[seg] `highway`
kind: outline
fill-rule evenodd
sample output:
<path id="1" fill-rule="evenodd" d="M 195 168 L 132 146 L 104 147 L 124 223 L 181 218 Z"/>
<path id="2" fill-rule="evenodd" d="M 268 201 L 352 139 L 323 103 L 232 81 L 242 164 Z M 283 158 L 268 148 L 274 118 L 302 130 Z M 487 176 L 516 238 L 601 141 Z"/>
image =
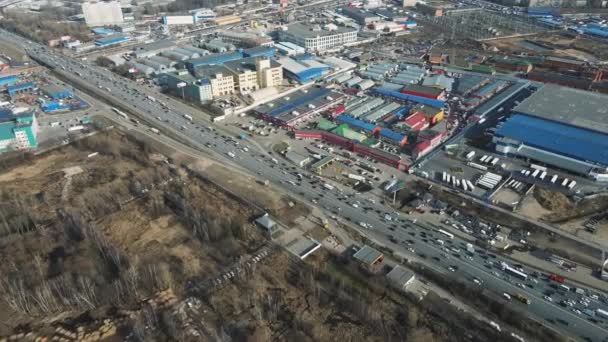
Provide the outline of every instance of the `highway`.
<path id="1" fill-rule="evenodd" d="M 506 292 L 512 295 L 519 293 L 530 299 L 531 303 L 527 306 L 513 298 L 510 305 L 564 334 L 580 340 L 608 341 L 608 319 L 597 317 L 592 318 L 572 310 L 577 310 L 601 308 L 608 311 L 605 295 L 599 295 L 598 299 L 592 299 L 588 289 L 585 296 L 569 291 L 560 291 L 557 283 L 547 280 L 543 275 L 523 281 L 506 275 L 500 267 L 500 262 L 505 260 L 498 256 L 491 257 L 478 247 L 476 252 L 468 256 L 464 249 L 465 241 L 457 238 L 451 239 L 441 237 L 435 229 L 399 216 L 391 209 L 378 203 L 374 203 L 350 190 L 326 189 L 321 180 L 303 170 L 289 166 L 282 160 L 275 159 L 246 140 L 237 140 L 224 134 L 193 112 L 180 111 L 176 101 L 162 100 L 166 105 L 161 104 L 161 96 L 140 85 L 119 77 L 106 70 L 74 60 L 56 53 L 50 49 L 4 31 L 0 39 L 26 48 L 31 57 L 60 72 L 65 72 L 75 75 L 105 96 L 111 96 L 117 102 L 130 107 L 154 127 L 181 137 L 193 146 L 225 156 L 227 162 L 237 165 L 263 180 L 267 180 L 289 193 L 313 203 L 338 220 L 350 221 L 354 227 L 372 240 L 404 255 L 415 254 L 427 264 L 436 269 L 471 282 L 472 286 L 481 286 L 494 292 L 499 296 Z M 559 305 L 563 299 L 574 300 L 574 305 Z M 445 247 L 438 244 L 437 239 L 445 239 Z M 534 270 L 524 269 L 525 274 L 531 275 Z M 194 116 L 193 120 L 185 119 L 184 114 Z M 550 293 L 551 301 L 543 299 Z M 478 280 L 482 285 L 475 285 L 474 279 Z M 390 221 L 386 220 L 386 214 L 392 217 Z"/>

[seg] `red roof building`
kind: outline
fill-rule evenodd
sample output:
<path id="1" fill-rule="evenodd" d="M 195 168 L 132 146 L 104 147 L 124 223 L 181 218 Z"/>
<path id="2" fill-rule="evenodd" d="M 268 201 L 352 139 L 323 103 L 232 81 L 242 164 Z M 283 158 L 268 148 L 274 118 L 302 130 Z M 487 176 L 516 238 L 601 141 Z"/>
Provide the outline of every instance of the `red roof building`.
<path id="1" fill-rule="evenodd" d="M 446 133 L 444 131 L 430 130 L 424 130 L 419 133 L 418 137 L 418 141 L 425 141 L 429 143 L 431 147 L 435 147 L 441 143 Z"/>
<path id="2" fill-rule="evenodd" d="M 414 84 L 408 84 L 405 88 L 401 90 L 401 93 L 410 95 L 423 97 L 433 99 L 439 99 L 443 97 L 445 91 L 442 89 Z"/>
<path id="3" fill-rule="evenodd" d="M 413 131 L 418 132 L 430 126 L 429 125 L 427 118 L 422 114 L 418 112 L 416 112 L 413 114 L 408 116 L 404 121 L 406 125 L 409 129 Z"/>
<path id="4" fill-rule="evenodd" d="M 425 155 L 431 151 L 432 147 L 428 141 L 422 141 L 415 146 L 412 153 L 412 158 L 417 159 Z"/>

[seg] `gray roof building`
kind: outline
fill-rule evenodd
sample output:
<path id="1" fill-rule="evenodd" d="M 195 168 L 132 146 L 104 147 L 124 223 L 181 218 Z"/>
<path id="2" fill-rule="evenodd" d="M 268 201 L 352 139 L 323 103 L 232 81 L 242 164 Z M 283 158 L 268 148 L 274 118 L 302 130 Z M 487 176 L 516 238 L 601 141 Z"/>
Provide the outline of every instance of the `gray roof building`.
<path id="1" fill-rule="evenodd" d="M 367 245 L 364 245 L 355 253 L 353 257 L 358 260 L 364 264 L 368 266 L 372 266 L 381 262 L 384 257 L 382 253 L 375 249 Z"/>
<path id="2" fill-rule="evenodd" d="M 415 276 L 414 272 L 410 271 L 399 265 L 397 265 L 387 274 L 387 278 L 396 286 L 400 289 L 404 290 L 415 280 Z"/>
<path id="3" fill-rule="evenodd" d="M 513 111 L 520 113 L 577 127 L 591 130 L 606 134 L 608 134 L 608 96 L 602 94 L 549 84 L 545 84 L 535 93 L 520 103 Z"/>
<path id="4" fill-rule="evenodd" d="M 140 58 L 149 57 L 156 55 L 164 51 L 174 48 L 176 45 L 175 41 L 169 39 L 167 40 L 163 40 L 147 44 L 134 48 L 133 52 L 136 58 Z"/>
<path id="5" fill-rule="evenodd" d="M 255 223 L 263 229 L 269 234 L 271 234 L 277 230 L 278 226 L 276 222 L 270 218 L 269 214 L 267 213 L 266 213 L 262 216 L 261 216 L 254 220 Z"/>

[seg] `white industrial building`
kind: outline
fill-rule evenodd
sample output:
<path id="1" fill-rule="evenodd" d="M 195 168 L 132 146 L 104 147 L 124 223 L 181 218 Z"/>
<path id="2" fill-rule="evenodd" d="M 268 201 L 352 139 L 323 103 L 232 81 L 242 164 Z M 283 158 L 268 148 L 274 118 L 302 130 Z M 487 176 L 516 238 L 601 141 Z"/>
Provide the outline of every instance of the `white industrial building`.
<path id="1" fill-rule="evenodd" d="M 341 27 L 331 24 L 326 25 L 322 27 L 318 25 L 308 25 L 300 23 L 295 23 L 284 27 L 279 33 L 280 39 L 302 46 L 307 50 L 312 51 L 322 51 L 334 48 L 338 48 L 347 44 L 356 42 L 357 38 L 358 30 L 354 28 L 346 27 Z"/>
<path id="2" fill-rule="evenodd" d="M 120 2 L 116 1 L 111 1 L 109 2 L 86 2 L 82 3 L 82 10 L 86 24 L 91 27 L 93 26 L 114 25 L 118 25 L 123 24 L 124 20 Z"/>

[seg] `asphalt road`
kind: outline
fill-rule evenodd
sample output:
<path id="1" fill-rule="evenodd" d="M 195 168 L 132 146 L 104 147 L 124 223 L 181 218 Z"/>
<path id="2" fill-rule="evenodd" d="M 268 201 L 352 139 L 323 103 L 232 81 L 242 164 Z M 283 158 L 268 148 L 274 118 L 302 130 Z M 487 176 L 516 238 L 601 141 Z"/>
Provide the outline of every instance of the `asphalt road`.
<path id="1" fill-rule="evenodd" d="M 520 293 L 531 300 L 531 304 L 526 305 L 513 298 L 510 304 L 535 319 L 567 335 L 580 339 L 586 338 L 593 341 L 608 341 L 607 319 L 595 317 L 596 323 L 589 321 L 590 317 L 572 311 L 586 308 L 580 300 L 582 296 L 572 292 L 560 292 L 552 287 L 557 285 L 541 276 L 533 281 L 531 276 L 526 282 L 506 275 L 499 266 L 503 259 L 488 257 L 484 250 L 479 249 L 469 256 L 465 253 L 464 241 L 457 238 L 452 240 L 445 238 L 446 248 L 435 242 L 441 236 L 434 228 L 399 217 L 388 208 L 378 203 L 372 203 L 360 195 L 352 193 L 350 189 L 342 191 L 337 188 L 329 191 L 313 176 L 302 170 L 296 170 L 277 157 L 276 161 L 248 141 L 222 137 L 222 133 L 191 113 L 178 111 L 174 106 L 174 101 L 166 100 L 166 106 L 147 98 L 153 92 L 142 86 L 118 77 L 107 70 L 91 66 L 57 54 L 53 51 L 4 31 L 0 39 L 27 48 L 30 55 L 50 67 L 76 75 L 105 95 L 110 95 L 118 101 L 131 106 L 149 121 L 169 132 L 177 134 L 194 145 L 224 155 L 229 162 L 248 170 L 263 180 L 267 179 L 274 184 L 313 203 L 338 219 L 351 221 L 363 233 L 378 243 L 389 247 L 405 255 L 415 253 L 433 268 L 473 282 L 474 278 L 478 279 L 483 287 L 501 296 L 504 292 L 511 294 Z M 604 301 L 589 299 L 587 304 L 590 309 L 602 308 L 608 312 L 608 307 Z M 577 303 L 573 307 L 558 305 L 562 299 L 572 299 Z M 551 302 L 543 298 L 549 291 L 553 293 Z M 195 117 L 193 122 L 183 117 L 187 113 Z M 394 218 L 389 222 L 384 219 L 387 212 Z M 301 180 L 295 175 L 296 171 L 305 176 Z M 450 245 L 458 248 L 459 252 L 449 250 Z M 533 270 L 525 269 L 526 274 L 532 274 Z M 518 287 L 519 281 L 528 286 Z M 368 228 L 359 226 L 362 221 Z M 487 260 L 493 261 L 494 265 L 487 264 Z M 454 272 L 448 270 L 453 265 Z M 157 93 L 151 96 L 160 97 Z"/>

